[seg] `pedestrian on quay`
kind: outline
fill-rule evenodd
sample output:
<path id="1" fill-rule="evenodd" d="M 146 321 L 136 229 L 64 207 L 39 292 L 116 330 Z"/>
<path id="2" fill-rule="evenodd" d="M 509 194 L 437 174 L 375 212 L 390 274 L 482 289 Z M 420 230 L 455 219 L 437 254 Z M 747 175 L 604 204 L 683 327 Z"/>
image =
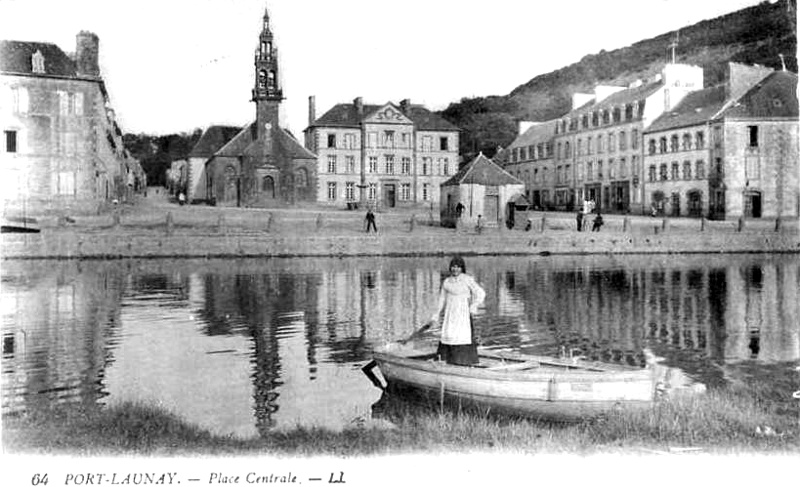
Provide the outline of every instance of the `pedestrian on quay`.
<path id="1" fill-rule="evenodd" d="M 476 232 L 477 234 L 481 234 L 482 233 L 483 225 L 482 215 L 480 213 L 477 218 L 476 228 Z"/>
<path id="2" fill-rule="evenodd" d="M 598 210 L 596 217 L 594 219 L 592 228 L 592 232 L 599 232 L 601 227 L 604 223 L 602 216 Z"/>
<path id="3" fill-rule="evenodd" d="M 583 222 L 584 218 L 583 209 L 579 208 L 576 215 L 577 227 L 577 231 L 579 232 L 583 231 Z"/>
<path id="4" fill-rule="evenodd" d="M 477 343 L 474 330 L 474 317 L 485 298 L 485 292 L 472 276 L 467 274 L 464 259 L 459 256 L 454 256 L 449 263 L 449 275 L 441 284 L 436 312 L 431 316 L 431 322 L 438 323 L 441 315 L 441 338 L 436 352 L 439 359 L 453 365 L 474 365 L 478 363 Z"/>
<path id="5" fill-rule="evenodd" d="M 371 208 L 368 208 L 365 219 L 366 223 L 366 233 L 369 233 L 371 228 L 377 233 L 377 229 L 376 225 L 375 216 Z"/>

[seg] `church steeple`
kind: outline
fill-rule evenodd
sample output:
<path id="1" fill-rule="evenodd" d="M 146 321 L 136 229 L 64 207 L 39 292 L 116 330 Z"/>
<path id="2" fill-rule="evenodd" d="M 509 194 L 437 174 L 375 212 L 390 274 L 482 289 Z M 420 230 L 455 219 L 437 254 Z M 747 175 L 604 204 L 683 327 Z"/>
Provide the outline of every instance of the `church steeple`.
<path id="1" fill-rule="evenodd" d="M 253 92 L 253 101 L 257 102 L 262 100 L 281 101 L 283 98 L 278 73 L 278 55 L 277 50 L 274 45 L 273 35 L 270 26 L 270 21 L 268 12 L 265 8 L 262 27 L 254 57 L 255 71 L 255 86 Z"/>
<path id="2" fill-rule="evenodd" d="M 283 99 L 283 95 L 279 79 L 278 53 L 274 45 L 273 34 L 270 27 L 269 13 L 265 7 L 261 32 L 259 36 L 254 58 L 255 72 L 255 84 L 252 94 L 252 99 L 256 104 L 257 138 L 262 141 L 262 147 L 264 151 L 263 159 L 264 163 L 270 162 L 272 151 L 272 136 L 279 128 L 279 116 L 280 104 Z"/>

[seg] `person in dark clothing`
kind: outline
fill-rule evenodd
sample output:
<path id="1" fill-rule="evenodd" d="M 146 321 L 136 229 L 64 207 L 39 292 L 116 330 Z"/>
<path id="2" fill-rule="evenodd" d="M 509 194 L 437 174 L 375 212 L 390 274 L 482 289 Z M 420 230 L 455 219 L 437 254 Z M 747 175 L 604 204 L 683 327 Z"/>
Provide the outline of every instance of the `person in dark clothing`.
<path id="1" fill-rule="evenodd" d="M 599 232 L 601 227 L 604 223 L 603 220 L 602 215 L 598 212 L 593 222 L 592 231 L 595 232 Z"/>
<path id="2" fill-rule="evenodd" d="M 460 202 L 456 205 L 455 209 L 457 218 L 461 218 L 463 212 L 465 208 L 465 206 Z"/>
<path id="3" fill-rule="evenodd" d="M 375 216 L 371 209 L 368 209 L 365 219 L 366 221 L 366 233 L 369 233 L 371 227 L 377 234 L 377 229 L 375 220 Z"/>
<path id="4" fill-rule="evenodd" d="M 584 215 L 582 209 L 579 209 L 576 216 L 577 226 L 577 231 L 583 231 L 583 223 Z"/>

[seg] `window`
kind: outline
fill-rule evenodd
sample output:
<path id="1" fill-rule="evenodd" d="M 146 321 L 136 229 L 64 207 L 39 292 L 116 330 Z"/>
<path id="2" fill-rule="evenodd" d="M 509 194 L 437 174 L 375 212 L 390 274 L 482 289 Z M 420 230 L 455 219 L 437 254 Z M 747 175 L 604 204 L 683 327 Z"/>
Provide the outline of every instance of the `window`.
<path id="1" fill-rule="evenodd" d="M 680 179 L 679 168 L 679 164 L 677 161 L 673 162 L 672 161 L 671 170 L 671 180 L 676 180 Z"/>
<path id="2" fill-rule="evenodd" d="M 597 162 L 597 179 L 602 180 L 603 178 L 603 162 L 604 161 L 600 160 L 598 161 Z"/>
<path id="3" fill-rule="evenodd" d="M 745 177 L 748 179 L 760 179 L 760 168 L 759 157 L 755 156 L 745 157 Z"/>
<path id="4" fill-rule="evenodd" d="M 609 159 L 608 164 L 608 175 L 610 179 L 614 179 L 615 177 L 615 166 L 614 161 L 613 159 Z"/>
<path id="5" fill-rule="evenodd" d="M 587 139 L 587 155 L 592 155 L 593 153 L 593 140 L 591 136 L 590 135 Z"/>
<path id="6" fill-rule="evenodd" d="M 423 136 L 422 139 L 422 151 L 427 152 L 433 151 L 432 150 L 432 137 L 430 136 Z"/>
<path id="7" fill-rule="evenodd" d="M 377 173 L 378 160 L 378 156 L 369 156 L 369 161 L 368 159 L 369 164 L 368 171 L 370 173 Z"/>
<path id="8" fill-rule="evenodd" d="M 345 134 L 345 148 L 350 149 L 355 149 L 356 147 L 356 138 L 355 134 Z"/>
<path id="9" fill-rule="evenodd" d="M 76 93 L 71 96 L 71 110 L 73 114 L 78 115 L 83 115 L 83 93 Z"/>
<path id="10" fill-rule="evenodd" d="M 656 166 L 654 165 L 650 165 L 648 169 L 648 181 L 653 182 L 655 182 L 656 178 Z"/>
<path id="11" fill-rule="evenodd" d="M 683 164 L 683 179 L 687 180 L 691 179 L 691 162 L 689 161 L 684 161 Z"/>
<path id="12" fill-rule="evenodd" d="M 560 142 L 557 143 L 556 159 L 559 160 L 562 158 L 562 143 Z"/>
<path id="13" fill-rule="evenodd" d="M 569 142 L 565 142 L 565 158 L 567 159 L 571 158 L 572 154 L 571 153 L 571 147 Z"/>
<path id="14" fill-rule="evenodd" d="M 659 168 L 659 172 L 660 180 L 665 182 L 668 178 L 668 169 L 667 164 L 663 163 L 664 164 L 661 164 Z"/>
<path id="15" fill-rule="evenodd" d="M 352 174 L 356 172 L 355 157 L 356 156 L 345 156 L 346 162 L 346 169 L 348 173 Z"/>
<path id="16" fill-rule="evenodd" d="M 332 201 L 336 200 L 336 182 L 328 182 L 327 185 L 327 200 Z"/>
<path id="17" fill-rule="evenodd" d="M 625 121 L 629 121 L 633 119 L 633 105 L 629 104 L 625 106 Z"/>
<path id="18" fill-rule="evenodd" d="M 369 183 L 368 188 L 368 199 L 372 200 L 376 200 L 377 188 L 376 183 Z"/>
<path id="19" fill-rule="evenodd" d="M 695 164 L 695 176 L 697 179 L 701 179 L 705 178 L 705 174 L 704 161 L 702 160 L 697 160 Z"/>
<path id="20" fill-rule="evenodd" d="M 638 177 L 639 173 L 638 156 L 634 154 L 631 158 L 631 174 Z"/>
<path id="21" fill-rule="evenodd" d="M 402 185 L 401 183 L 400 199 L 403 201 L 409 201 L 411 198 L 411 187 L 410 183 L 403 183 Z"/>
<path id="22" fill-rule="evenodd" d="M 704 133 L 702 132 L 697 132 L 695 135 L 695 149 L 703 149 L 704 147 Z"/>
<path id="23" fill-rule="evenodd" d="M 394 174 L 394 156 L 392 155 L 386 155 L 384 156 L 385 164 L 385 172 L 388 174 Z"/>
<path id="24" fill-rule="evenodd" d="M 576 151 L 578 156 L 584 155 L 583 154 L 583 140 L 579 138 L 577 141 Z"/>
<path id="25" fill-rule="evenodd" d="M 429 189 L 429 185 L 428 183 L 424 183 L 422 187 L 422 199 L 427 202 L 430 198 Z"/>
<path id="26" fill-rule="evenodd" d="M 57 194 L 62 195 L 74 195 L 75 189 L 75 172 L 58 172 L 57 175 Z"/>
<path id="27" fill-rule="evenodd" d="M 410 174 L 411 164 L 411 159 L 408 157 L 404 157 L 402 158 L 401 167 L 401 173 L 405 175 L 406 175 Z"/>
<path id="28" fill-rule="evenodd" d="M 346 182 L 345 195 L 346 200 L 349 201 L 354 201 L 355 199 L 355 183 L 353 182 Z"/>
<path id="29" fill-rule="evenodd" d="M 583 180 L 584 176 L 584 167 L 583 163 L 578 163 L 577 166 L 577 179 L 579 180 Z"/>
<path id="30" fill-rule="evenodd" d="M 598 135 L 597 138 L 597 145 L 596 143 L 597 149 L 597 153 L 599 154 L 603 153 L 603 137 L 600 135 Z"/>
<path id="31" fill-rule="evenodd" d="M 331 174 L 336 174 L 337 156 L 335 155 L 329 155 L 327 156 L 328 162 L 328 170 L 327 172 Z"/>
<path id="32" fill-rule="evenodd" d="M 592 126 L 595 127 L 599 125 L 599 117 L 597 112 L 593 112 L 592 115 Z"/>
<path id="33" fill-rule="evenodd" d="M 587 163 L 586 176 L 587 180 L 593 180 L 594 170 L 593 161 L 592 163 L 591 161 Z"/>
<path id="34" fill-rule="evenodd" d="M 659 152 L 663 154 L 667 152 L 667 138 L 665 137 L 661 137 L 659 141 Z"/>
<path id="35" fill-rule="evenodd" d="M 713 139 L 713 145 L 715 149 L 718 149 L 722 147 L 722 134 L 721 127 L 717 126 L 715 128 L 714 126 Z"/>
<path id="36" fill-rule="evenodd" d="M 581 124 L 584 129 L 589 127 L 589 120 L 588 115 L 584 114 L 582 117 L 582 122 Z"/>
<path id="37" fill-rule="evenodd" d="M 673 152 L 677 152 L 679 149 L 679 140 L 677 135 L 672 135 L 670 139 L 670 151 Z"/>
<path id="38" fill-rule="evenodd" d="M 639 136 L 639 132 L 638 129 L 632 129 L 631 134 L 631 149 L 635 150 L 638 149 Z"/>
<path id="39" fill-rule="evenodd" d="M 627 163 L 625 158 L 620 158 L 619 165 L 619 178 L 623 178 L 627 177 L 628 172 L 627 167 Z"/>
<path id="40" fill-rule="evenodd" d="M 616 148 L 616 145 L 615 136 L 613 133 L 609 133 L 608 136 L 608 152 L 611 153 L 615 152 Z"/>
<path id="41" fill-rule="evenodd" d="M 534 183 L 538 183 L 539 182 L 539 178 L 538 169 L 534 169 L 533 177 L 533 181 Z"/>
<path id="42" fill-rule="evenodd" d="M 656 152 L 656 143 L 655 139 L 649 139 L 648 146 L 648 153 L 653 156 Z"/>
<path id="43" fill-rule="evenodd" d="M 530 145 L 528 148 L 528 157 L 531 161 L 532 160 L 536 159 L 536 148 L 534 145 Z"/>
<path id="44" fill-rule="evenodd" d="M 5 152 L 10 153 L 16 153 L 18 149 L 17 148 L 17 131 L 13 130 L 4 131 L 5 137 Z"/>
<path id="45" fill-rule="evenodd" d="M 442 161 L 442 171 L 444 175 L 449 175 L 450 171 L 449 170 L 449 159 L 447 158 L 443 158 Z"/>
<path id="46" fill-rule="evenodd" d="M 395 147 L 394 138 L 394 131 L 385 131 L 384 134 L 383 143 L 383 147 L 386 148 L 393 148 Z"/>
<path id="47" fill-rule="evenodd" d="M 40 74 L 45 73 L 45 66 L 44 62 L 45 60 L 43 55 L 39 49 L 31 56 L 32 72 Z"/>
<path id="48" fill-rule="evenodd" d="M 619 133 L 618 144 L 619 142 L 619 151 L 623 151 L 627 149 L 627 145 L 626 132 L 623 131 Z"/>
<path id="49" fill-rule="evenodd" d="M 691 148 L 691 135 L 688 133 L 684 133 L 682 139 L 682 149 L 685 150 L 690 150 Z"/>
<path id="50" fill-rule="evenodd" d="M 27 88 L 23 87 L 17 87 L 12 90 L 12 97 L 13 111 L 16 113 L 27 113 L 29 110 L 29 96 Z"/>
<path id="51" fill-rule="evenodd" d="M 57 91 L 57 95 L 59 100 L 59 113 L 61 116 L 65 116 L 69 114 L 69 93 L 62 91 Z"/>
<path id="52" fill-rule="evenodd" d="M 613 121 L 616 123 L 621 121 L 621 112 L 619 107 L 613 109 Z"/>
<path id="53" fill-rule="evenodd" d="M 442 151 L 447 151 L 449 150 L 448 145 L 448 140 L 450 140 L 446 137 L 440 137 L 439 144 L 439 149 Z"/>
<path id="54" fill-rule="evenodd" d="M 758 126 L 748 126 L 749 138 L 749 147 L 753 148 L 757 148 L 759 146 L 758 139 Z"/>
<path id="55" fill-rule="evenodd" d="M 368 147 L 372 148 L 376 148 L 377 146 L 377 132 L 369 132 L 368 135 Z"/>
<path id="56" fill-rule="evenodd" d="M 429 174 L 430 162 L 430 158 L 426 157 L 423 157 L 422 162 L 422 175 L 426 176 Z"/>
<path id="57" fill-rule="evenodd" d="M 610 122 L 610 113 L 606 110 L 602 112 L 602 118 L 603 124 L 609 124 Z"/>

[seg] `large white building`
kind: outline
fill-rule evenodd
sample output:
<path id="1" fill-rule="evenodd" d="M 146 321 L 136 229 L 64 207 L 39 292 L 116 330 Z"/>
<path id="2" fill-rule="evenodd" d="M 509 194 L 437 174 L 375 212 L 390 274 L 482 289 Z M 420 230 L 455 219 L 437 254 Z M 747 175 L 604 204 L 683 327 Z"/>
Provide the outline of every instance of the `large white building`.
<path id="1" fill-rule="evenodd" d="M 320 117 L 316 117 L 313 96 L 309 108 L 309 126 L 305 131 L 306 148 L 318 155 L 318 168 L 317 202 L 338 206 L 369 204 L 382 209 L 420 205 L 437 207 L 440 199 L 440 185 L 458 171 L 458 157 L 459 135 L 458 128 L 423 107 L 404 100 L 397 104 L 389 102 L 382 105 L 365 105 L 360 97 L 349 103 L 337 104 Z"/>

